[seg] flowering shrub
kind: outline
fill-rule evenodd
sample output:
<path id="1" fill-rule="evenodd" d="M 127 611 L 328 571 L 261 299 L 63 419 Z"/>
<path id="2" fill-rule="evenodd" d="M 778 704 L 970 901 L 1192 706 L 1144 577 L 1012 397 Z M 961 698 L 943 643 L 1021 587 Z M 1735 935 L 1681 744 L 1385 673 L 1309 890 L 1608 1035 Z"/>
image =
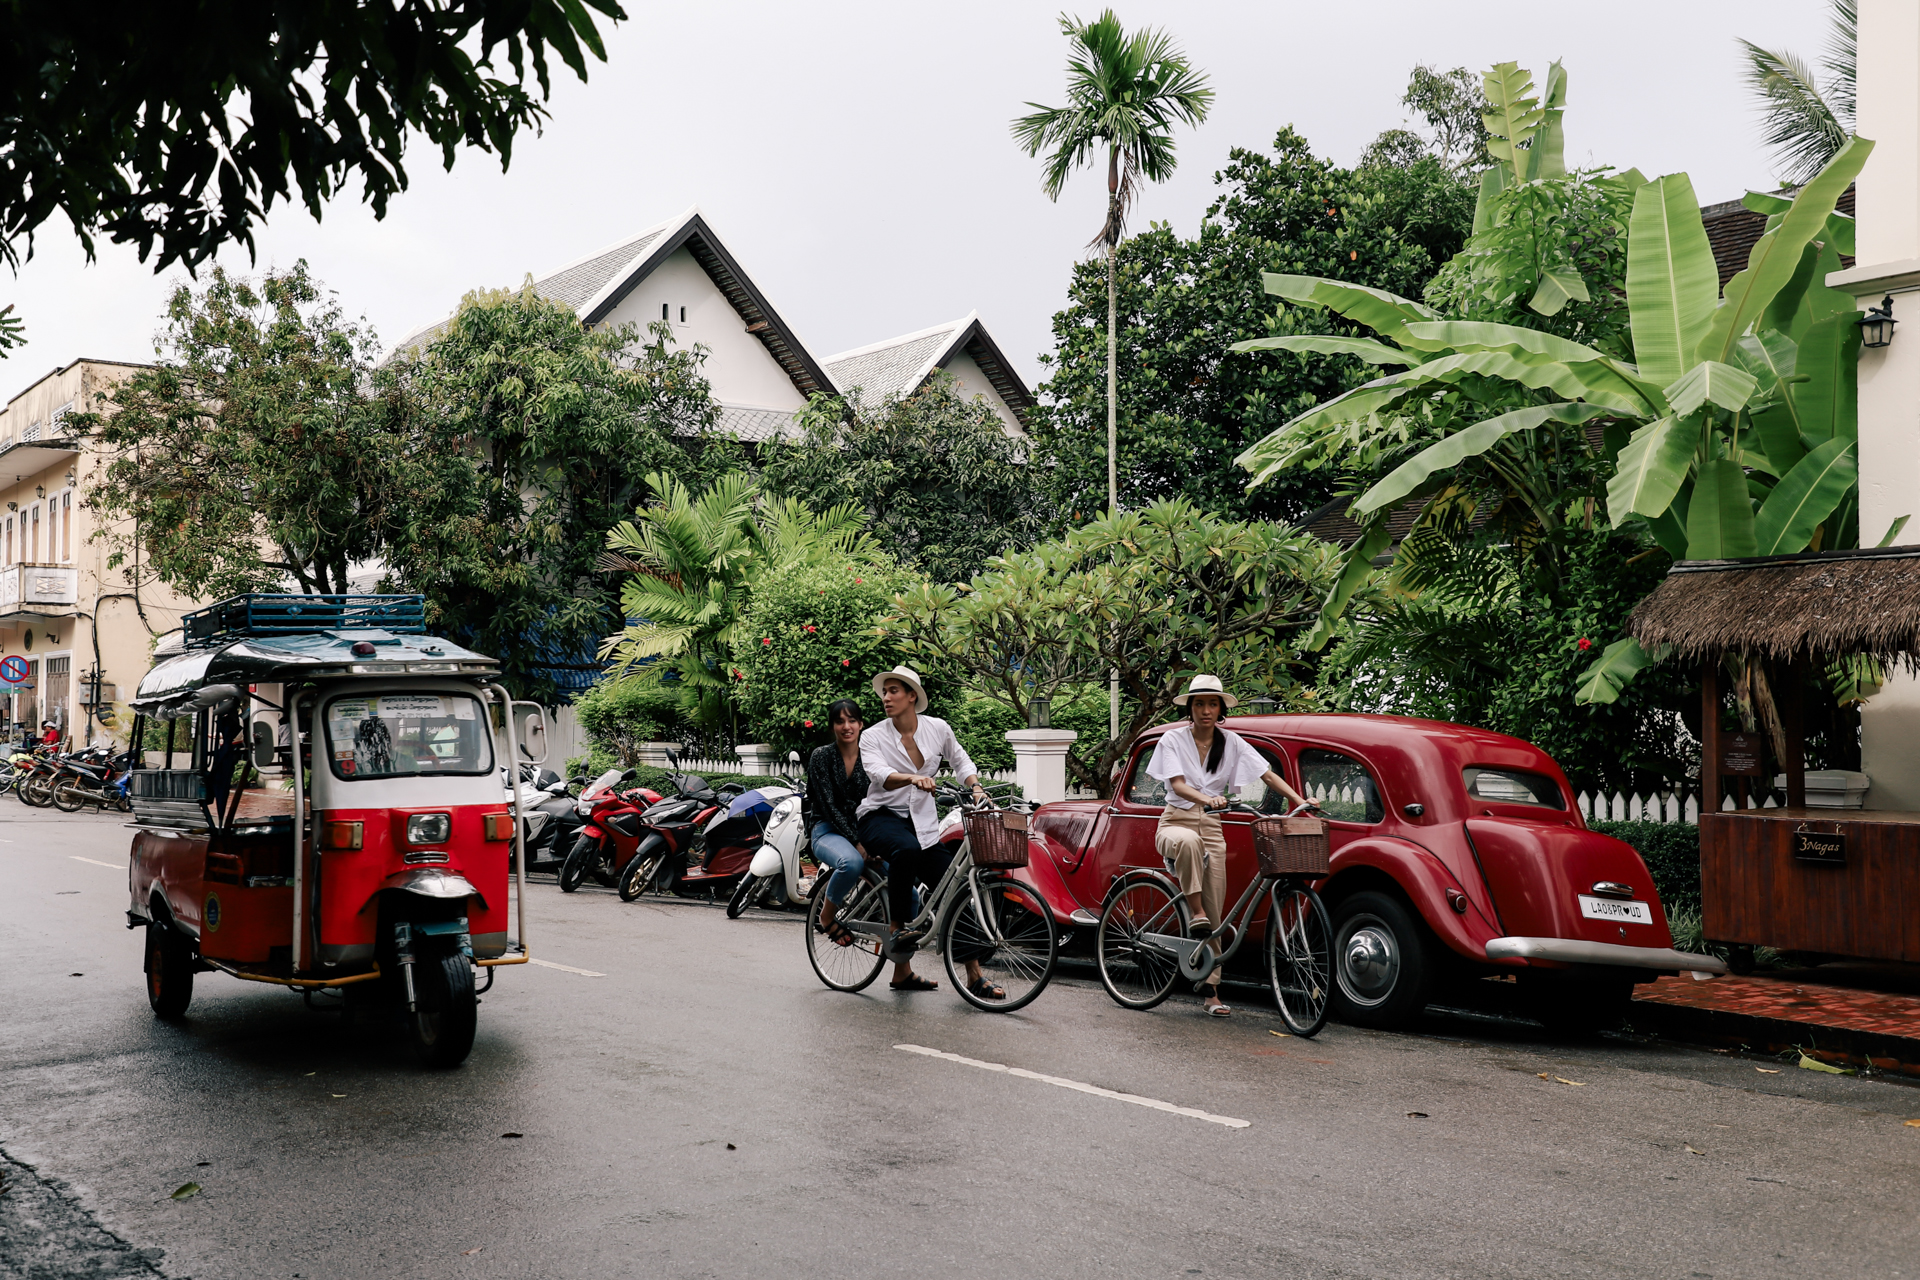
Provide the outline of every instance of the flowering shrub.
<path id="1" fill-rule="evenodd" d="M 794 566 L 774 572 L 756 588 L 744 622 L 747 640 L 734 654 L 735 696 L 755 739 L 803 752 L 830 739 L 825 717 L 827 705 L 838 698 L 855 698 L 873 724 L 881 714 L 870 684 L 873 674 L 904 661 L 895 642 L 875 634 L 876 620 L 887 612 L 892 596 L 909 582 L 904 573 L 862 565 Z"/>

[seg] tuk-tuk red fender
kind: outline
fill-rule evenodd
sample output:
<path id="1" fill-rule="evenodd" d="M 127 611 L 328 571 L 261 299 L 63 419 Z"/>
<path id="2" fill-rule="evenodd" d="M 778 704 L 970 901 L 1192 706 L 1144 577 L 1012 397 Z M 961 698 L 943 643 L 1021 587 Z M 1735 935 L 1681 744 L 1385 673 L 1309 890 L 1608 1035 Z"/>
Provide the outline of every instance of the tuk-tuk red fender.
<path id="1" fill-rule="evenodd" d="M 1486 942 L 1503 934 L 1479 907 L 1479 892 L 1470 892 L 1436 854 L 1412 842 L 1392 837 L 1365 837 L 1342 844 L 1332 858 L 1333 875 L 1316 887 L 1331 905 L 1346 893 L 1346 887 L 1364 876 L 1355 874 L 1365 867 L 1384 874 L 1398 886 L 1434 933 L 1452 950 L 1478 963 L 1487 965 Z M 1449 903 L 1449 888 L 1463 895 L 1468 911 L 1458 914 Z M 1496 962 L 1524 968 L 1525 962 Z"/>

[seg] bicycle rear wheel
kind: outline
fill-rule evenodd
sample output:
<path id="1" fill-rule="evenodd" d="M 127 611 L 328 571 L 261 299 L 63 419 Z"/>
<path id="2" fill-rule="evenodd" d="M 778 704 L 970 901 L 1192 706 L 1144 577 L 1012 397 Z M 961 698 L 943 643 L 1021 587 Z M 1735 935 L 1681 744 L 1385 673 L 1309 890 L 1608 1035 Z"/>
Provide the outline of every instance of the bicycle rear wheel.
<path id="1" fill-rule="evenodd" d="M 804 932 L 808 957 L 816 974 L 829 989 L 856 993 L 871 984 L 884 967 L 880 937 L 855 931 L 851 944 L 841 947 L 818 928 L 821 911 L 827 900 L 823 880 L 812 896 Z M 879 925 L 884 930 L 888 917 L 885 887 L 873 878 L 862 877 L 835 915 L 835 923 Z"/>
<path id="2" fill-rule="evenodd" d="M 1148 1010 L 1165 1001 L 1179 979 L 1179 957 L 1146 940 L 1147 933 L 1186 936 L 1190 912 L 1184 900 L 1163 881 L 1142 878 L 1128 884 L 1111 897 L 1102 912 L 1095 937 L 1100 978 L 1110 997 L 1127 1009 Z"/>
<path id="3" fill-rule="evenodd" d="M 1308 886 L 1277 880 L 1271 888 L 1266 936 L 1267 965 L 1270 985 L 1283 1020 L 1294 1033 L 1307 1038 L 1317 1034 L 1327 1020 L 1332 987 L 1332 928 L 1329 915 L 1319 896 Z"/>
<path id="4" fill-rule="evenodd" d="M 964 884 L 958 891 L 956 904 L 948 910 L 941 940 L 946 973 L 957 991 L 972 1005 L 986 1011 L 1007 1012 L 1022 1008 L 1036 998 L 1050 981 L 1057 960 L 1058 935 L 1048 907 L 1031 888 L 1010 878 L 997 878 L 981 882 L 977 900 Z M 1006 997 L 998 999 L 976 993 L 967 986 L 966 965 L 977 961 L 984 986 L 1001 988 Z"/>

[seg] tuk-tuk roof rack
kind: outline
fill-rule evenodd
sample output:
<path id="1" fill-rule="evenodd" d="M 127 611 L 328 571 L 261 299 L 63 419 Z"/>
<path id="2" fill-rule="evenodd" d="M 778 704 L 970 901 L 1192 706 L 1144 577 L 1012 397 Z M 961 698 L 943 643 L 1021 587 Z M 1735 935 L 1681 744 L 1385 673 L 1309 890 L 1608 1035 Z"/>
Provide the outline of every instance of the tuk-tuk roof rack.
<path id="1" fill-rule="evenodd" d="M 249 637 L 262 638 L 345 630 L 382 630 L 395 635 L 426 633 L 423 595 L 315 595 L 250 593 L 229 598 L 203 609 L 185 614 L 182 619 L 182 645 L 188 649 L 206 648 Z"/>

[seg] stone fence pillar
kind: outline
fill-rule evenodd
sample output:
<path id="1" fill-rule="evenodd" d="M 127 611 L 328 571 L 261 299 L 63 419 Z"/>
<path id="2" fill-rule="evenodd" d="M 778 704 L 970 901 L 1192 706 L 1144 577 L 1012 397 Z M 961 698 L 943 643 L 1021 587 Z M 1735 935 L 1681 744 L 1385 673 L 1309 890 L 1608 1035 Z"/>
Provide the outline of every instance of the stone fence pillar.
<path id="1" fill-rule="evenodd" d="M 1006 732 L 1005 737 L 1014 749 L 1016 780 L 1027 800 L 1037 803 L 1063 800 L 1067 793 L 1066 758 L 1070 745 L 1077 740 L 1077 732 L 1057 729 L 1022 729 Z"/>
<path id="2" fill-rule="evenodd" d="M 750 776 L 770 776 L 774 774 L 779 755 L 774 745 L 765 743 L 745 743 L 737 745 L 736 751 L 741 761 L 741 773 Z"/>
<path id="3" fill-rule="evenodd" d="M 673 767 L 667 755 L 679 745 L 674 742 L 646 742 L 638 745 L 636 752 L 638 764 L 661 769 L 667 769 Z"/>

